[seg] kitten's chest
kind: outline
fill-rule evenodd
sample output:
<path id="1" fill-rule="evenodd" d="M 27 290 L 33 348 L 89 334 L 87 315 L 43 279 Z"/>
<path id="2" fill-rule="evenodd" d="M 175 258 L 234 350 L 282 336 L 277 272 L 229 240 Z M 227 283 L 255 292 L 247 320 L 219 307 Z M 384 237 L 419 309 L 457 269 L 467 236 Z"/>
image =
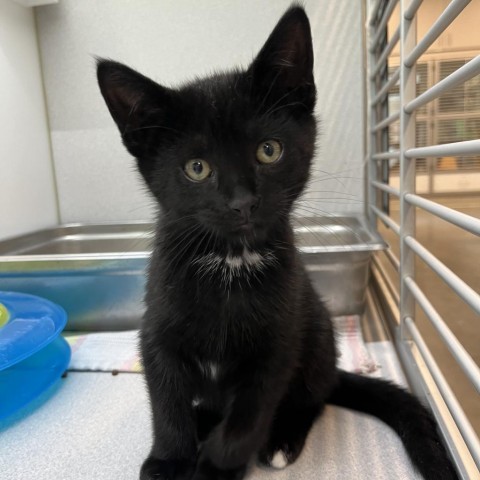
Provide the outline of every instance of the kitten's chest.
<path id="1" fill-rule="evenodd" d="M 210 255 L 193 261 L 190 274 L 186 279 L 185 287 L 180 301 L 184 306 L 189 305 L 185 320 L 189 324 L 185 331 L 189 331 L 193 343 L 201 356 L 216 358 L 222 357 L 227 353 L 234 356 L 258 350 L 266 338 L 271 338 L 273 333 L 283 328 L 288 322 L 289 309 L 285 307 L 290 293 L 288 289 L 287 273 L 272 252 L 260 253 L 245 250 L 242 255 L 221 257 Z"/>
<path id="2" fill-rule="evenodd" d="M 210 254 L 195 258 L 192 262 L 190 268 L 190 289 L 195 292 L 194 303 L 203 313 L 203 318 L 208 317 L 215 327 L 222 325 L 233 329 L 232 336 L 238 330 L 252 329 L 263 324 L 266 318 L 274 318 L 275 306 L 285 294 L 285 284 L 281 284 L 280 279 L 289 276 L 273 252 L 269 250 L 260 253 L 246 248 L 237 255 L 228 254 L 224 256 L 216 254 Z"/>
<path id="3" fill-rule="evenodd" d="M 279 263 L 273 251 L 267 250 L 260 252 L 246 248 L 234 253 L 230 252 L 225 254 L 211 253 L 200 255 L 192 259 L 189 266 L 190 270 L 200 283 L 200 286 L 208 287 L 215 286 L 220 289 L 219 294 L 223 292 L 227 294 L 240 290 L 240 294 L 262 278 L 270 268 Z"/>

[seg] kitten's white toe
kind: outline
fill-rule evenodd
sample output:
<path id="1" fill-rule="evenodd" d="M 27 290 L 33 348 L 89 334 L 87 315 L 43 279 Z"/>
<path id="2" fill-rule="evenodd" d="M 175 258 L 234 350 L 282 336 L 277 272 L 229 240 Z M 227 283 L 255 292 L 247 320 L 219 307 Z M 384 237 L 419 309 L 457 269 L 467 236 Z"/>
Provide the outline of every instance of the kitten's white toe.
<path id="1" fill-rule="evenodd" d="M 281 469 L 285 468 L 288 464 L 288 462 L 284 452 L 282 450 L 278 450 L 273 456 L 273 457 L 270 463 L 271 467 L 272 467 L 276 469 Z"/>

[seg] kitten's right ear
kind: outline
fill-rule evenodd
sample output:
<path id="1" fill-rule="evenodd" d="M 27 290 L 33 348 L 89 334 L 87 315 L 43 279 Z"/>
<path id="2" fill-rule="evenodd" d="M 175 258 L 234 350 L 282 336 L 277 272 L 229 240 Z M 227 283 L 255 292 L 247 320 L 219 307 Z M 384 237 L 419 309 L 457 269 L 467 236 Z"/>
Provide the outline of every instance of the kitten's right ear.
<path id="1" fill-rule="evenodd" d="M 313 49 L 311 31 L 309 21 L 305 11 L 301 6 L 295 4 L 286 11 L 277 24 L 248 70 L 253 82 L 254 89 L 259 94 L 262 104 L 268 103 L 280 107 L 282 101 L 285 106 L 300 107 L 308 112 L 313 111 L 316 93 L 313 72 Z"/>
<path id="2" fill-rule="evenodd" d="M 142 130 L 154 116 L 156 125 L 160 121 L 165 120 L 166 114 L 172 95 L 170 90 L 158 84 L 132 69 L 120 63 L 108 60 L 97 59 L 97 76 L 100 89 L 109 110 L 121 133 L 125 146 L 135 157 L 143 153 L 138 151 L 138 147 L 143 143 L 148 132 Z"/>

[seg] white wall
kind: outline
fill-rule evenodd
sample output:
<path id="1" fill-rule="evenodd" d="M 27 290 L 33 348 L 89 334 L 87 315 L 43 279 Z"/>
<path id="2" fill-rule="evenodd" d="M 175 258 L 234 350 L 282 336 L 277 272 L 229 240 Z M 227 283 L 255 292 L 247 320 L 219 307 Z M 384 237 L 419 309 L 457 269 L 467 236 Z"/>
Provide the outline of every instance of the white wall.
<path id="1" fill-rule="evenodd" d="M 200 2 L 192 0 L 61 0 L 58 5 L 37 8 L 36 13 L 60 202 L 62 222 L 135 220 L 150 218 L 153 212 L 152 204 L 135 170 L 134 162 L 125 151 L 96 85 L 94 55 L 112 58 L 125 63 L 160 82 L 169 85 L 219 69 L 248 64 L 262 45 L 291 0 L 204 0 Z M 317 168 L 327 172 L 339 172 L 333 180 L 325 181 L 326 173 L 316 172 L 319 181 L 313 183 L 311 196 L 326 199 L 316 203 L 323 210 L 362 210 L 363 133 L 362 34 L 361 2 L 349 0 L 306 0 L 305 4 L 312 24 L 316 54 L 316 78 L 318 85 L 318 108 L 322 121 L 322 131 Z"/>
<path id="2" fill-rule="evenodd" d="M 49 143 L 49 137 L 33 11 L 8 0 L 0 0 L 0 239 L 57 224 L 57 212 L 54 183 Z"/>

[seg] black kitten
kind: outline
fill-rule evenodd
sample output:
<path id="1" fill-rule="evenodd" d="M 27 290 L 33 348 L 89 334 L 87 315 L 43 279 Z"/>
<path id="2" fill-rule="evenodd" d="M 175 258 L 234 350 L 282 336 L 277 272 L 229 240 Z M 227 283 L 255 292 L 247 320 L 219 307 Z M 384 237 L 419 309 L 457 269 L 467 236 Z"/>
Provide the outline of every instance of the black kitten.
<path id="1" fill-rule="evenodd" d="M 329 314 L 314 292 L 294 244 L 290 215 L 292 205 L 306 185 L 315 142 L 313 55 L 309 22 L 301 7 L 293 7 L 286 12 L 249 68 L 212 76 L 175 89 L 165 88 L 117 62 L 98 61 L 98 77 L 101 91 L 129 152 L 138 159 L 138 168 L 162 209 L 149 274 L 141 347 L 153 414 L 154 444 L 142 468 L 141 479 L 242 479 L 249 461 L 256 455 L 263 464 L 281 467 L 293 462 L 300 454 L 311 426 L 327 401 L 378 416 L 399 433 L 415 466 L 426 478 L 435 480 L 456 478 L 429 413 L 414 397 L 388 382 L 358 376 L 337 370 L 333 331 Z"/>

